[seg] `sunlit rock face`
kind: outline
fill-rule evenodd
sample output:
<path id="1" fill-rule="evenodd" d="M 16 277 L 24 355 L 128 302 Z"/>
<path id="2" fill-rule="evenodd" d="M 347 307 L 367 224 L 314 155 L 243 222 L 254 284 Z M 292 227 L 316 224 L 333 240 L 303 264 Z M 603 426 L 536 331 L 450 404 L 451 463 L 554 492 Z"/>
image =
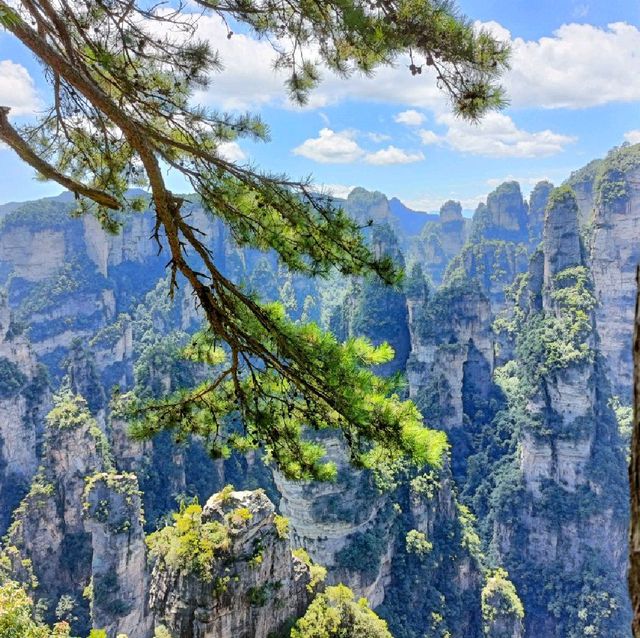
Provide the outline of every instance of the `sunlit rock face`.
<path id="1" fill-rule="evenodd" d="M 215 521 L 225 524 L 234 511 L 246 511 L 244 523 L 230 529 L 229 545 L 217 558 L 207 578 L 175 569 L 160 559 L 155 563 L 151 577 L 150 602 L 157 624 L 162 624 L 177 638 L 265 638 L 278 632 L 291 620 L 302 615 L 311 600 L 309 567 L 300 560 L 292 556 L 292 545 L 288 538 L 279 533 L 274 522 L 275 508 L 262 491 L 234 492 L 222 499 L 220 494 L 212 496 L 203 508 L 202 519 L 204 523 Z"/>
<path id="2" fill-rule="evenodd" d="M 528 312 L 532 313 L 521 329 L 532 333 L 519 338 L 521 343 L 536 347 L 545 342 L 545 333 L 534 333 L 544 321 L 549 331 L 573 311 L 573 304 L 585 303 L 586 313 L 578 341 L 572 341 L 567 333 L 549 346 L 577 349 L 556 364 L 552 350 L 541 348 L 542 357 L 548 357 L 532 376 L 524 376 L 521 382 L 531 384 L 520 427 L 516 473 L 513 480 L 522 480 L 515 525 L 503 515 L 496 518 L 493 536 L 493 545 L 518 586 L 522 586 L 524 565 L 540 565 L 543 584 L 555 579 L 570 579 L 588 572 L 595 552 L 600 569 L 616 575 L 610 583 L 622 578 L 626 568 L 625 544 L 626 520 L 624 513 L 624 461 L 613 415 L 608 405 L 610 395 L 600 381 L 603 377 L 603 367 L 597 353 L 595 307 L 589 301 L 593 285 L 586 263 L 578 221 L 578 209 L 573 192 L 565 189 L 554 192 L 546 211 L 544 233 L 544 271 L 542 277 L 532 271 L 541 288 L 531 292 L 531 298 L 541 298 L 542 313 L 533 306 Z M 566 618 L 553 619 L 544 612 L 544 596 L 526 595 L 524 601 L 530 612 L 525 620 L 527 631 L 556 636 L 565 631 Z M 616 623 L 611 626 L 614 633 L 625 623 L 626 599 L 621 589 L 618 594 Z M 526 359 L 517 365 L 533 366 L 535 361 Z M 606 479 L 602 473 L 603 464 L 610 473 Z M 604 587 L 608 595 L 613 595 L 610 584 Z M 520 345 L 519 351 L 523 356 L 527 349 Z"/>
<path id="3" fill-rule="evenodd" d="M 630 158 L 624 170 L 616 170 L 615 166 L 637 147 L 629 147 L 604 161 L 603 177 L 596 183 L 591 251 L 591 264 L 596 294 L 599 304 L 596 310 L 596 318 L 600 340 L 600 349 L 605 359 L 613 390 L 626 404 L 631 402 L 632 362 L 630 343 L 632 336 L 634 305 L 636 290 L 636 268 L 640 260 L 640 242 L 636 241 L 640 234 L 640 166 Z"/>

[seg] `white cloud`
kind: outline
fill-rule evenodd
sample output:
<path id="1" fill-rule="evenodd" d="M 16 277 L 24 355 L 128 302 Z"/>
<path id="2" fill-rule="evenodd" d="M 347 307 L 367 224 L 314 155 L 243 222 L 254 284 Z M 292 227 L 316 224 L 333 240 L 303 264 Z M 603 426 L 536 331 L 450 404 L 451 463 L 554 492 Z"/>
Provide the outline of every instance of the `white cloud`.
<path id="1" fill-rule="evenodd" d="M 203 16 L 198 19 L 197 37 L 210 41 L 218 52 L 223 66 L 222 71 L 212 74 L 210 87 L 195 94 L 195 101 L 206 106 L 215 106 L 227 109 L 245 110 L 269 104 L 289 108 L 299 108 L 288 101 L 285 85 L 286 72 L 273 70 L 276 55 L 268 42 L 243 34 L 236 34 L 227 39 L 227 28 L 217 16 Z M 319 87 L 310 94 L 307 108 L 314 109 L 341 102 L 354 100 L 379 101 L 417 107 L 432 107 L 445 102 L 442 93 L 437 89 L 434 75 L 430 70 L 419 76 L 412 76 L 408 70 L 410 60 L 401 57 L 393 67 L 382 67 L 376 71 L 373 78 L 358 73 L 345 79 L 326 69 L 322 73 L 322 81 Z M 309 52 L 308 58 L 313 58 L 313 52 Z"/>
<path id="2" fill-rule="evenodd" d="M 448 200 L 459 201 L 463 209 L 467 211 L 472 211 L 476 209 L 479 204 L 485 202 L 487 197 L 487 193 L 480 194 L 475 196 L 467 197 L 459 197 L 454 193 L 447 195 L 437 196 L 429 195 L 419 196 L 413 199 L 402 199 L 404 204 L 413 210 L 422 211 L 430 213 L 439 211 L 442 205 Z"/>
<path id="3" fill-rule="evenodd" d="M 421 161 L 425 156 L 420 152 L 409 152 L 391 145 L 383 149 L 375 151 L 368 151 L 362 148 L 355 139 L 357 135 L 365 135 L 369 138 L 369 134 L 363 134 L 353 130 L 347 130 L 336 132 L 329 128 L 324 128 L 319 131 L 318 137 L 306 139 L 301 145 L 293 149 L 293 154 L 321 163 L 352 163 L 362 160 L 367 163 L 373 165 L 406 164 Z"/>
<path id="4" fill-rule="evenodd" d="M 421 140 L 424 145 L 437 144 L 443 142 L 443 138 L 441 136 L 430 130 L 425 129 L 421 129 L 418 133 Z"/>
<path id="5" fill-rule="evenodd" d="M 227 28 L 218 16 L 202 16 L 198 22 L 197 37 L 210 41 L 220 55 L 223 69 L 212 75 L 210 87 L 195 94 L 195 101 L 204 105 L 213 105 L 228 109 L 242 110 L 259 107 L 276 101 L 281 102 L 285 96 L 284 79 L 283 74 L 274 72 L 273 66 L 275 54 L 270 44 L 264 40 L 260 41 L 243 34 L 234 34 L 231 38 L 227 38 Z"/>
<path id="6" fill-rule="evenodd" d="M 224 159 L 231 162 L 239 162 L 246 159 L 247 156 L 237 142 L 225 142 L 218 145 L 217 150 L 220 156 Z"/>
<path id="7" fill-rule="evenodd" d="M 511 102 L 516 107 L 580 108 L 614 102 L 640 100 L 640 74 L 630 73 L 640 64 L 640 29 L 627 23 L 620 22 L 601 27 L 585 24 L 565 24 L 548 36 L 535 40 L 513 39 L 508 30 L 496 22 L 475 23 L 489 30 L 499 38 L 509 41 L 512 47 L 511 69 L 503 79 Z M 298 108 L 288 102 L 284 84 L 286 73 L 272 69 L 276 55 L 268 41 L 254 39 L 249 35 L 235 34 L 228 40 L 226 27 L 217 16 L 205 16 L 199 19 L 197 36 L 211 41 L 219 53 L 224 67 L 222 71 L 213 75 L 210 87 L 196 96 L 200 103 L 230 109 L 248 109 L 270 104 L 290 108 Z M 435 74 L 428 68 L 421 75 L 413 76 L 408 71 L 409 59 L 399 58 L 394 67 L 380 67 L 371 78 L 356 74 L 346 80 L 325 69 L 320 86 L 311 93 L 307 108 L 315 108 L 346 101 L 373 101 L 404 105 L 409 109 L 397 115 L 398 121 L 408 119 L 410 125 L 419 127 L 420 109 L 428 108 L 440 112 L 447 110 L 446 96 L 437 88 Z"/>
<path id="8" fill-rule="evenodd" d="M 11 115 L 31 115 L 41 107 L 41 103 L 36 90 L 34 82 L 25 67 L 10 60 L 0 60 L 0 105 L 11 108 Z"/>
<path id="9" fill-rule="evenodd" d="M 340 132 L 336 132 L 328 128 L 321 129 L 317 138 L 310 138 L 305 141 L 299 146 L 293 149 L 293 153 L 321 163 L 351 163 L 363 157 L 365 152 L 354 139 L 355 133 L 349 130 Z"/>
<path id="10" fill-rule="evenodd" d="M 624 140 L 632 144 L 640 143 L 640 129 L 637 129 L 628 131 L 624 135 Z"/>
<path id="11" fill-rule="evenodd" d="M 510 33 L 498 23 L 493 22 L 482 25 L 503 40 L 511 40 L 512 51 L 511 68 L 503 80 L 512 105 L 519 107 L 568 108 L 574 109 L 590 107 L 615 102 L 640 101 L 640 75 L 631 71 L 640 66 L 640 29 L 627 23 L 619 22 L 600 27 L 588 24 L 566 24 L 554 31 L 551 37 L 544 37 L 534 41 L 526 41 L 521 38 L 511 39 Z"/>
<path id="12" fill-rule="evenodd" d="M 400 164 L 405 164 L 412 163 L 423 160 L 424 156 L 421 152 L 411 153 L 391 145 L 384 149 L 383 149 L 367 154 L 365 160 L 368 164 L 377 165 Z"/>
<path id="13" fill-rule="evenodd" d="M 499 40 L 506 41 L 511 40 L 511 32 L 496 21 L 490 21 L 484 22 L 476 21 L 473 26 L 478 30 L 488 31 L 493 37 Z"/>
<path id="14" fill-rule="evenodd" d="M 486 181 L 487 185 L 493 188 L 495 188 L 506 182 L 514 181 L 519 183 L 525 190 L 528 188 L 530 189 L 540 182 L 545 181 L 551 181 L 548 177 L 544 176 L 538 177 L 518 177 L 511 174 L 501 178 L 491 178 Z"/>
<path id="15" fill-rule="evenodd" d="M 449 113 L 440 114 L 437 118 L 438 123 L 448 127 L 445 135 L 438 135 L 432 131 L 422 129 L 419 133 L 423 144 L 440 143 L 460 152 L 489 157 L 517 157 L 524 158 L 549 156 L 559 153 L 569 144 L 575 141 L 575 138 L 548 130 L 529 132 L 518 128 L 512 119 L 503 113 L 490 112 L 477 124 L 464 121 Z"/>
<path id="16" fill-rule="evenodd" d="M 425 120 L 425 115 L 413 109 L 411 109 L 398 113 L 394 118 L 395 123 L 403 124 L 409 126 L 419 126 L 423 124 Z"/>
<path id="17" fill-rule="evenodd" d="M 355 186 L 349 186 L 341 184 L 319 184 L 318 189 L 324 193 L 331 195 L 334 197 L 346 199 Z"/>
<path id="18" fill-rule="evenodd" d="M 341 78 L 328 71 L 324 72 L 322 84 L 310 95 L 308 107 L 313 108 L 342 102 L 355 101 L 378 102 L 397 104 L 420 108 L 441 109 L 446 108 L 446 96 L 437 88 L 435 75 L 429 70 L 425 71 L 420 75 L 412 76 L 408 70 L 409 59 L 400 58 L 394 67 L 380 67 L 371 78 L 357 73 L 347 79 Z"/>

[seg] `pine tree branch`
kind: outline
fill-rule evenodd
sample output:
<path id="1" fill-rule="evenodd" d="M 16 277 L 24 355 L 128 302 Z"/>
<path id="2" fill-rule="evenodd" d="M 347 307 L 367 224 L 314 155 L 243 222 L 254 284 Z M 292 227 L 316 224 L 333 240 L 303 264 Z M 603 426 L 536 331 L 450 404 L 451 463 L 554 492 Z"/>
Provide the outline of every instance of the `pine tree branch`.
<path id="1" fill-rule="evenodd" d="M 21 159 L 34 168 L 45 177 L 54 181 L 77 195 L 81 195 L 90 199 L 101 206 L 114 210 L 121 210 L 121 205 L 119 201 L 107 193 L 76 181 L 59 172 L 56 168 L 38 156 L 10 123 L 8 119 L 10 108 L 0 106 L 0 140 L 7 144 Z"/>

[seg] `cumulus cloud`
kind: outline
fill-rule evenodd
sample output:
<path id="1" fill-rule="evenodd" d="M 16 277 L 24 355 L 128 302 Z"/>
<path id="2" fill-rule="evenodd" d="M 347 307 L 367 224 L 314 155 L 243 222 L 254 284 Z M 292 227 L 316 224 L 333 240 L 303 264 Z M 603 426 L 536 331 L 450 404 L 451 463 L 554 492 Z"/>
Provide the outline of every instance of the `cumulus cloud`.
<path id="1" fill-rule="evenodd" d="M 444 139 L 433 131 L 426 129 L 421 129 L 418 133 L 421 140 L 424 145 L 437 144 L 442 142 Z"/>
<path id="2" fill-rule="evenodd" d="M 412 163 L 423 160 L 424 156 L 421 152 L 411 153 L 403 150 L 392 145 L 389 145 L 386 149 L 382 149 L 375 152 L 370 153 L 366 155 L 365 160 L 367 163 L 375 165 L 404 164 Z"/>
<path id="3" fill-rule="evenodd" d="M 603 27 L 586 24 L 565 24 L 549 35 L 536 40 L 513 38 L 509 31 L 497 22 L 476 23 L 512 45 L 511 70 L 504 76 L 504 84 L 512 104 L 517 107 L 580 108 L 615 102 L 640 100 L 640 75 L 628 72 L 640 63 L 640 28 L 620 21 Z M 204 16 L 199 21 L 198 36 L 211 41 L 219 52 L 224 70 L 213 75 L 210 87 L 195 96 L 200 103 L 230 109 L 244 109 L 270 105 L 298 108 L 288 102 L 284 84 L 287 74 L 273 70 L 275 55 L 269 43 L 244 34 L 235 34 L 227 40 L 227 28 L 217 16 Z M 447 97 L 437 88 L 435 75 L 431 69 L 416 77 L 408 72 L 409 60 L 401 57 L 393 67 L 380 67 L 372 78 L 357 74 L 345 80 L 328 70 L 323 71 L 322 84 L 311 93 L 307 108 L 319 108 L 336 103 L 357 100 L 405 105 L 409 110 L 396 114 L 397 122 L 414 126 L 422 125 L 420 109 L 426 108 L 439 112 L 447 110 Z"/>
<path id="4" fill-rule="evenodd" d="M 640 143 L 640 129 L 637 129 L 628 131 L 624 135 L 624 140 L 632 144 Z"/>
<path id="5" fill-rule="evenodd" d="M 440 144 L 464 153 L 489 157 L 514 157 L 525 158 L 550 156 L 559 153 L 569 144 L 575 141 L 575 138 L 548 130 L 531 132 L 520 129 L 510 117 L 502 113 L 491 112 L 477 124 L 467 122 L 447 113 L 438 116 L 437 122 L 447 127 L 446 134 L 439 135 L 433 131 L 424 129 L 419 132 L 423 144 Z"/>
<path id="6" fill-rule="evenodd" d="M 354 139 L 355 135 L 354 131 L 348 131 L 336 132 L 329 128 L 324 128 L 320 130 L 318 137 L 305 140 L 301 145 L 293 149 L 293 153 L 321 163 L 351 163 L 363 157 L 365 152 Z"/>
<path id="7" fill-rule="evenodd" d="M 352 130 L 337 132 L 329 128 L 324 128 L 319 131 L 318 137 L 307 139 L 292 151 L 295 155 L 302 156 L 320 163 L 352 163 L 361 160 L 372 165 L 406 164 L 416 162 L 425 158 L 421 152 L 409 152 L 391 145 L 386 148 L 375 151 L 368 151 L 362 148 L 355 139 L 359 132 Z"/>
<path id="8" fill-rule="evenodd" d="M 395 123 L 403 124 L 409 126 L 419 126 L 423 124 L 425 120 L 425 115 L 413 109 L 411 109 L 398 113 L 394 118 Z"/>
<path id="9" fill-rule="evenodd" d="M 239 162 L 245 160 L 247 156 L 237 142 L 225 142 L 220 144 L 217 149 L 221 157 L 231 162 Z"/>
<path id="10" fill-rule="evenodd" d="M 212 43 L 213 47 L 219 52 L 223 68 L 212 75 L 210 84 L 206 89 L 196 93 L 195 101 L 204 105 L 240 110 L 258 107 L 285 99 L 284 75 L 273 71 L 275 55 L 271 45 L 265 41 L 261 41 L 244 34 L 234 34 L 231 38 L 227 38 L 227 28 L 218 16 L 202 16 L 198 22 L 197 36 Z"/>
<path id="11" fill-rule="evenodd" d="M 259 40 L 244 34 L 236 34 L 227 39 L 227 28 L 217 16 L 202 16 L 198 20 L 197 36 L 211 42 L 219 53 L 223 68 L 212 75 L 210 86 L 196 94 L 195 99 L 200 104 L 228 109 L 244 110 L 269 105 L 291 108 L 300 108 L 288 101 L 284 84 L 287 77 L 286 72 L 274 70 L 275 54 L 270 44 L 265 40 Z M 435 76 L 429 72 L 415 77 L 407 70 L 411 60 L 400 58 L 395 66 L 379 68 L 373 78 L 360 74 L 345 79 L 326 69 L 322 73 L 322 81 L 319 87 L 311 93 L 306 108 L 311 109 L 351 100 L 382 101 L 417 106 L 434 106 L 444 101 L 443 95 L 435 85 Z M 309 57 L 313 58 L 313 52 L 309 52 Z"/>
<path id="12" fill-rule="evenodd" d="M 567 108 L 576 109 L 601 105 L 614 102 L 627 102 L 640 100 L 640 77 L 629 69 L 636 69 L 640 63 L 640 29 L 627 23 L 618 22 L 602 27 L 586 24 L 566 24 L 554 31 L 551 37 L 544 37 L 534 41 L 526 41 L 521 38 L 512 39 L 510 33 L 498 23 L 476 23 L 485 27 L 500 39 L 511 42 L 512 50 L 511 69 L 504 78 L 504 84 L 512 104 L 518 107 Z"/>
<path id="13" fill-rule="evenodd" d="M 0 105 L 10 107 L 12 115 L 31 115 L 41 107 L 41 103 L 36 90 L 34 82 L 25 67 L 10 60 L 0 60 Z"/>

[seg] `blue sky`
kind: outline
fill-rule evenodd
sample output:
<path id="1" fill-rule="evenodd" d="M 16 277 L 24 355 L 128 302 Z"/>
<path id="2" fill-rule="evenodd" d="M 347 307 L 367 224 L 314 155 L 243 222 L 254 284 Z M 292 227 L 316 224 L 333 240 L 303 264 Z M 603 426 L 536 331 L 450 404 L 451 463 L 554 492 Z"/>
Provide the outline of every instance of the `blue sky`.
<path id="1" fill-rule="evenodd" d="M 336 194 L 346 193 L 349 187 L 362 186 L 396 196 L 419 210 L 436 210 L 445 199 L 458 199 L 470 210 L 503 179 L 518 178 L 526 192 L 538 179 L 547 178 L 558 184 L 571 172 L 625 140 L 640 141 L 640 4 L 635 0 L 543 0 L 536 2 L 520 0 L 459 0 L 459 7 L 471 18 L 486 24 L 497 36 L 511 41 L 513 49 L 512 71 L 503 79 L 512 104 L 502 113 L 489 115 L 478 127 L 467 125 L 452 117 L 447 104 L 427 76 L 412 77 L 405 68 L 382 69 L 371 79 L 355 77 L 345 82 L 327 74 L 323 83 L 314 93 L 309 106 L 301 110 L 286 102 L 281 78 L 271 71 L 269 46 L 240 34 L 227 41 L 219 24 L 210 18 L 203 23 L 200 35 L 220 44 L 225 71 L 215 77 L 210 89 L 196 99 L 213 107 L 259 112 L 272 130 L 270 143 L 254 145 L 242 140 L 225 148 L 229 157 L 298 177 L 312 175 L 317 183 L 331 186 Z M 31 115 L 47 96 L 38 65 L 6 34 L 0 34 L 0 105 L 10 105 L 17 122 Z M 8 149 L 0 149 L 0 202 L 30 199 L 59 192 L 57 185 L 34 181 L 32 171 L 20 163 Z"/>

